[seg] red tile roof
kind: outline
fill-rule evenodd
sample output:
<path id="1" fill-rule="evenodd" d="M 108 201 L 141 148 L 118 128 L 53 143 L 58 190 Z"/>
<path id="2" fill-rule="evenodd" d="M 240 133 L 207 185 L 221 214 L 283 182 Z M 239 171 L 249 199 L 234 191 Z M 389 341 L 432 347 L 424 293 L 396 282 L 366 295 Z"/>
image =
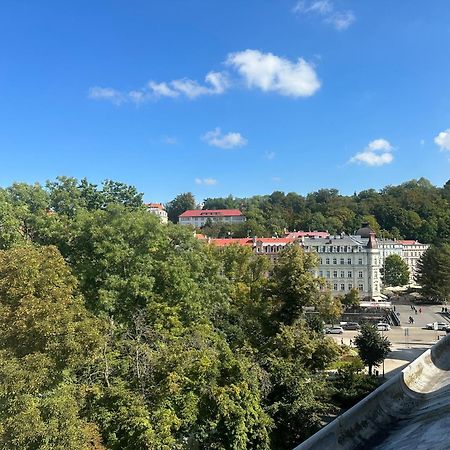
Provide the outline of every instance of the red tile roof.
<path id="1" fill-rule="evenodd" d="M 287 237 L 283 238 L 257 238 L 256 240 L 257 242 L 268 243 L 285 243 L 285 244 L 289 243 L 294 242 L 295 239 Z"/>
<path id="2" fill-rule="evenodd" d="M 403 245 L 413 245 L 418 244 L 418 241 L 414 240 L 399 240 L 396 242 L 398 242 Z"/>
<path id="3" fill-rule="evenodd" d="M 144 205 L 148 207 L 149 208 L 154 208 L 162 210 L 165 210 L 164 205 L 160 203 L 148 203 Z"/>
<path id="4" fill-rule="evenodd" d="M 224 217 L 235 216 L 241 216 L 243 215 L 241 211 L 237 209 L 224 209 L 220 210 L 187 210 L 178 217 L 215 217 L 220 216 Z"/>
<path id="5" fill-rule="evenodd" d="M 243 246 L 249 246 L 253 245 L 253 240 L 250 238 L 227 238 L 219 239 L 221 238 L 217 238 L 215 239 L 211 239 L 210 242 L 211 244 L 222 247 L 235 244 Z"/>

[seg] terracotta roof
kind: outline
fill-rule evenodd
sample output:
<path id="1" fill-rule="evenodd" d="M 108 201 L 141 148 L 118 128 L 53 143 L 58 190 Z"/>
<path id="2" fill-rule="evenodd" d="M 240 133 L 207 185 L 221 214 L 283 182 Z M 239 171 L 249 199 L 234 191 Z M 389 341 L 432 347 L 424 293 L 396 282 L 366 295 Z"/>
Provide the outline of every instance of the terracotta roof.
<path id="1" fill-rule="evenodd" d="M 148 203 L 144 205 L 148 207 L 149 208 L 153 208 L 163 210 L 165 210 L 164 205 L 161 203 Z"/>
<path id="2" fill-rule="evenodd" d="M 241 211 L 237 209 L 224 209 L 220 210 L 187 210 L 178 217 L 210 217 L 241 216 L 243 215 Z"/>
<path id="3" fill-rule="evenodd" d="M 415 240 L 399 240 L 396 242 L 398 242 L 403 245 L 410 245 L 419 244 L 419 242 Z"/>
<path id="4" fill-rule="evenodd" d="M 221 238 L 217 238 L 215 239 L 211 239 L 210 242 L 211 244 L 222 247 L 222 246 L 226 246 L 235 244 L 243 246 L 249 246 L 253 245 L 253 240 L 250 238 L 227 238 L 219 239 Z"/>
<path id="5" fill-rule="evenodd" d="M 268 243 L 285 243 L 285 244 L 289 243 L 294 242 L 295 239 L 287 237 L 283 238 L 257 238 L 256 240 L 257 242 Z"/>

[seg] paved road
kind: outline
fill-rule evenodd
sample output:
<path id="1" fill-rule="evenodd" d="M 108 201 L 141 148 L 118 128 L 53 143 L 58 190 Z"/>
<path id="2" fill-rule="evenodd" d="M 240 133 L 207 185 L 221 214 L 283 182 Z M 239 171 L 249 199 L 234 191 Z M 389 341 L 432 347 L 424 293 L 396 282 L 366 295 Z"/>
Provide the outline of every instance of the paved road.
<path id="1" fill-rule="evenodd" d="M 385 362 L 385 373 L 388 378 L 392 376 L 419 356 L 438 340 L 446 334 L 445 332 L 424 329 L 426 324 L 432 322 L 450 322 L 447 318 L 441 315 L 441 305 L 433 305 L 417 306 L 418 311 L 420 307 L 423 312 L 415 314 L 409 304 L 396 304 L 396 312 L 400 313 L 401 326 L 397 327 L 393 327 L 390 331 L 384 333 L 389 339 L 392 344 L 392 349 L 391 353 Z M 344 331 L 343 335 L 329 335 L 339 344 L 350 345 L 350 340 L 353 340 L 357 333 L 356 331 Z M 408 317 L 410 316 L 414 317 L 415 324 L 409 324 Z M 383 370 L 380 366 L 380 372 Z"/>

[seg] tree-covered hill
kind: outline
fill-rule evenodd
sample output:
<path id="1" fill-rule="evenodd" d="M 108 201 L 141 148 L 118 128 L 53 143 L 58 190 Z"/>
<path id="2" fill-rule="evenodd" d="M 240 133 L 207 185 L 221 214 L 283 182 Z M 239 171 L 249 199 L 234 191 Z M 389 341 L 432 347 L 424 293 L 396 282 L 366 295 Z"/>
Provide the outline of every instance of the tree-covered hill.
<path id="1" fill-rule="evenodd" d="M 350 196 L 341 195 L 336 189 L 323 189 L 303 196 L 292 192 L 287 194 L 277 191 L 269 195 L 257 196 L 246 198 L 236 198 L 231 196 L 224 198 L 206 198 L 202 208 L 207 209 L 240 208 L 247 218 L 247 222 L 242 225 L 226 225 L 206 226 L 204 231 L 213 237 L 217 236 L 224 237 L 230 235 L 237 237 L 244 237 L 248 235 L 269 236 L 282 234 L 285 228 L 292 230 L 327 230 L 333 234 L 345 233 L 350 234 L 359 228 L 362 222 L 368 222 L 376 232 L 383 230 L 383 235 L 387 237 L 410 239 L 416 239 L 424 243 L 434 243 L 450 239 L 450 179 L 442 188 L 434 186 L 425 178 L 409 181 L 397 186 L 388 186 L 378 191 L 373 189 L 365 190 Z M 168 204 L 169 215 L 173 206 L 183 206 L 175 199 Z"/>

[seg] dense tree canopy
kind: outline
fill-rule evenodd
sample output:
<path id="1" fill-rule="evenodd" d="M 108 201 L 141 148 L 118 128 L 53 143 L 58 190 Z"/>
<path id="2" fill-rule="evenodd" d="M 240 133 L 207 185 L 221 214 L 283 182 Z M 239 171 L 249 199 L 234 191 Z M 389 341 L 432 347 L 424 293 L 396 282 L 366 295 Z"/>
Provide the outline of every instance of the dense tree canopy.
<path id="1" fill-rule="evenodd" d="M 448 303 L 450 300 L 450 243 L 442 243 L 441 245 L 431 246 L 424 254 L 418 264 L 418 273 L 415 280 L 422 286 L 424 295 L 429 299 L 437 303 Z"/>
<path id="2" fill-rule="evenodd" d="M 402 286 L 406 285 L 409 281 L 409 271 L 408 266 L 405 262 L 400 255 L 393 254 L 386 257 L 382 270 L 382 274 L 383 282 L 386 286 Z"/>
<path id="3" fill-rule="evenodd" d="M 331 321 L 341 313 L 341 302 L 328 294 L 321 279 L 311 276 L 317 260 L 298 246 L 286 247 L 273 267 L 265 256 L 255 255 L 249 248 L 236 246 L 216 248 L 196 239 L 188 228 L 162 223 L 142 206 L 142 196 L 132 187 L 107 180 L 99 187 L 85 180 L 61 177 L 45 186 L 18 183 L 0 191 L 0 441 L 2 448 L 67 449 L 280 449 L 293 447 L 320 427 L 324 416 L 336 410 L 336 389 L 324 370 L 341 358 L 343 350 L 322 333 L 322 321 Z M 243 207 L 249 215 L 250 233 L 277 232 L 285 226 L 302 228 L 330 226 L 330 213 L 336 230 L 344 223 L 356 229 L 362 216 L 376 222 L 370 207 L 354 211 L 354 202 L 375 201 L 381 193 L 366 191 L 358 201 L 342 196 L 335 190 L 323 190 L 305 197 L 279 192 L 240 203 L 231 197 L 218 201 L 207 200 L 207 207 Z M 192 194 L 186 194 L 169 206 L 174 213 L 196 206 Z M 438 189 L 417 181 L 410 189 L 436 194 L 436 202 L 448 201 Z M 406 208 L 424 207 L 419 193 Z M 314 315 L 306 315 L 305 308 L 314 306 Z"/>
<path id="4" fill-rule="evenodd" d="M 281 235 L 285 228 L 291 230 L 327 230 L 333 234 L 345 233 L 350 234 L 355 232 L 363 222 L 368 222 L 378 235 L 382 231 L 384 237 L 411 239 L 416 239 L 424 243 L 434 243 L 450 239 L 450 181 L 442 188 L 433 186 L 427 179 L 410 180 L 398 186 L 388 186 L 378 191 L 371 189 L 359 192 L 351 196 L 342 195 L 335 189 L 323 189 L 303 196 L 292 192 L 287 194 L 278 191 L 268 195 L 245 198 L 235 198 L 231 196 L 224 198 L 207 198 L 204 203 L 204 209 L 227 208 L 240 208 L 248 218 L 246 223 L 237 225 L 217 224 L 205 227 L 204 232 L 211 236 L 225 237 L 230 234 L 236 237 Z"/>

